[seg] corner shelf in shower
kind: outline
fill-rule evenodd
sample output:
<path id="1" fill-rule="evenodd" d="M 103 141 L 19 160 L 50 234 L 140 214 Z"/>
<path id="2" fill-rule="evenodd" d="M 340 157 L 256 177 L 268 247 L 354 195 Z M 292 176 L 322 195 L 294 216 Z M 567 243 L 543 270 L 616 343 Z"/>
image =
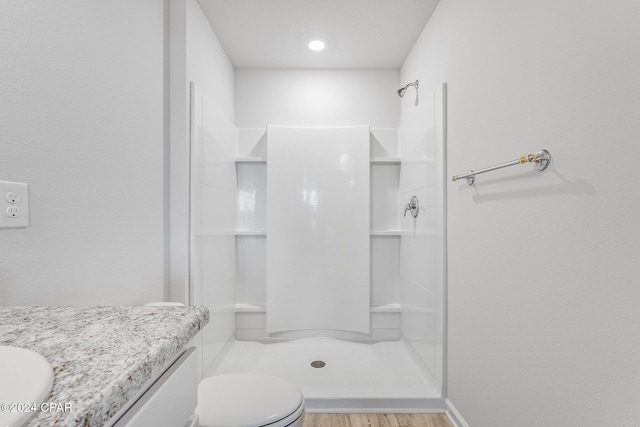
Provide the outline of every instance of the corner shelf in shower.
<path id="1" fill-rule="evenodd" d="M 266 158 L 264 157 L 236 157 L 235 159 L 235 163 L 266 163 Z"/>
<path id="2" fill-rule="evenodd" d="M 385 165 L 401 165 L 401 157 L 374 157 L 370 159 L 370 164 Z M 265 157 L 236 157 L 235 160 L 236 163 L 266 163 L 267 161 Z"/>
<path id="3" fill-rule="evenodd" d="M 267 233 L 266 230 L 235 230 L 235 235 L 238 236 L 266 236 Z"/>
<path id="4" fill-rule="evenodd" d="M 391 303 L 382 305 L 375 306 L 371 306 L 370 308 L 370 312 L 375 313 L 386 313 L 384 312 L 391 313 L 400 312 L 401 310 L 401 305 L 398 303 Z"/>
<path id="5" fill-rule="evenodd" d="M 234 311 L 241 313 L 261 313 L 266 312 L 266 307 L 261 305 L 257 305 L 245 303 L 235 303 L 234 306 Z M 370 307 L 370 312 L 375 313 L 393 313 L 401 311 L 401 305 L 398 303 L 388 303 L 390 304 L 379 305 Z"/>
<path id="6" fill-rule="evenodd" d="M 251 304 L 243 303 L 238 303 L 234 304 L 234 311 L 236 312 L 243 313 L 241 312 L 250 313 L 262 313 L 266 312 L 266 307 L 264 306 L 260 306 Z"/>
<path id="7" fill-rule="evenodd" d="M 390 230 L 374 230 L 369 232 L 371 236 L 402 236 L 402 230 L 396 229 Z M 268 231 L 264 230 L 235 230 L 234 234 L 237 236 L 266 236 Z"/>
<path id="8" fill-rule="evenodd" d="M 381 334 L 382 339 L 389 339 L 390 334 L 399 333 L 401 306 L 393 296 L 400 280 L 398 276 L 400 241 L 402 234 L 399 204 L 394 217 L 393 210 L 384 208 L 398 203 L 400 193 L 400 174 L 403 163 L 402 159 L 398 154 L 397 129 L 389 132 L 377 134 L 368 158 L 371 169 L 371 208 L 381 209 L 381 214 L 373 217 L 370 224 L 371 258 L 371 277 L 389 278 L 393 274 L 393 279 L 371 281 L 371 294 L 389 296 L 377 298 L 370 308 L 375 334 Z M 254 214 L 239 219 L 234 230 L 237 252 L 242 268 L 249 272 L 236 286 L 242 287 L 238 295 L 253 295 L 256 289 L 262 293 L 266 292 L 266 275 L 264 259 L 266 255 L 266 242 L 269 237 L 266 225 L 266 182 L 268 162 L 265 148 L 257 141 L 264 136 L 264 128 L 242 144 L 240 144 L 234 160 L 239 190 L 255 191 L 255 200 L 258 205 Z M 261 332 L 266 321 L 266 308 L 263 301 L 242 298 L 236 301 L 234 308 L 239 325 L 246 325 L 238 330 L 246 334 L 267 334 Z"/>
<path id="9" fill-rule="evenodd" d="M 401 158 L 399 157 L 372 157 L 369 162 L 373 165 L 400 165 L 401 163 Z"/>

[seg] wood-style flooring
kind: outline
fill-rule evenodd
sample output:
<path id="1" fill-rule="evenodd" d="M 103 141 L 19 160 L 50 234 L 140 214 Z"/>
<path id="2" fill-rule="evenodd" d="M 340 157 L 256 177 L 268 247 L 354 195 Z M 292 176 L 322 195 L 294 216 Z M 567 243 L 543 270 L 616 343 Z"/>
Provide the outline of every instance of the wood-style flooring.
<path id="1" fill-rule="evenodd" d="M 305 414 L 304 427 L 453 427 L 445 414 Z"/>

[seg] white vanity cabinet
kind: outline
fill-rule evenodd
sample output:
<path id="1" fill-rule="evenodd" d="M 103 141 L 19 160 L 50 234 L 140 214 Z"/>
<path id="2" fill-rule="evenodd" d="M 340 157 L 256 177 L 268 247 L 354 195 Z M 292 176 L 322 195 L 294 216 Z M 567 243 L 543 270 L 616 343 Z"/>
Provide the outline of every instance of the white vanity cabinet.
<path id="1" fill-rule="evenodd" d="M 107 423 L 106 426 L 121 427 L 147 427 L 151 426 L 158 427 L 195 427 L 199 425 L 194 413 L 197 402 L 198 370 L 198 353 L 196 347 L 190 347 L 137 399 L 133 399 L 127 407 L 123 408 L 124 415 L 114 417 L 114 423 Z"/>

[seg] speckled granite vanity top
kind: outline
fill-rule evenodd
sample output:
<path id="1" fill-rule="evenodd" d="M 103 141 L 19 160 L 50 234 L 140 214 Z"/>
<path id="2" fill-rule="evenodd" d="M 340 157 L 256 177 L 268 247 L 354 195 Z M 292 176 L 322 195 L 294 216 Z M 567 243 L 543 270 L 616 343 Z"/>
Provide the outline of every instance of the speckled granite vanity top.
<path id="1" fill-rule="evenodd" d="M 31 349 L 43 355 L 54 368 L 54 382 L 50 397 L 44 401 L 59 404 L 70 404 L 70 410 L 64 410 L 36 413 L 27 426 L 101 426 L 112 418 L 128 401 L 137 396 L 148 381 L 159 376 L 164 370 L 184 349 L 187 344 L 204 326 L 209 320 L 209 311 L 203 307 L 156 307 L 128 306 L 124 307 L 0 307 L 0 345 L 10 345 Z"/>

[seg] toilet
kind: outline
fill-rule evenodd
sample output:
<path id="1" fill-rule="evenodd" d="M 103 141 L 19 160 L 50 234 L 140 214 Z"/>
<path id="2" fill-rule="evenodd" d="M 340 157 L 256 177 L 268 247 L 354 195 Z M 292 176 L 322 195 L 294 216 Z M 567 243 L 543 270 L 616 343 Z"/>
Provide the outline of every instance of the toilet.
<path id="1" fill-rule="evenodd" d="M 198 402 L 195 412 L 199 417 L 200 427 L 302 427 L 305 407 L 304 398 L 298 387 L 283 379 L 269 375 L 246 373 L 220 375 L 207 378 L 201 381 L 198 387 Z"/>

